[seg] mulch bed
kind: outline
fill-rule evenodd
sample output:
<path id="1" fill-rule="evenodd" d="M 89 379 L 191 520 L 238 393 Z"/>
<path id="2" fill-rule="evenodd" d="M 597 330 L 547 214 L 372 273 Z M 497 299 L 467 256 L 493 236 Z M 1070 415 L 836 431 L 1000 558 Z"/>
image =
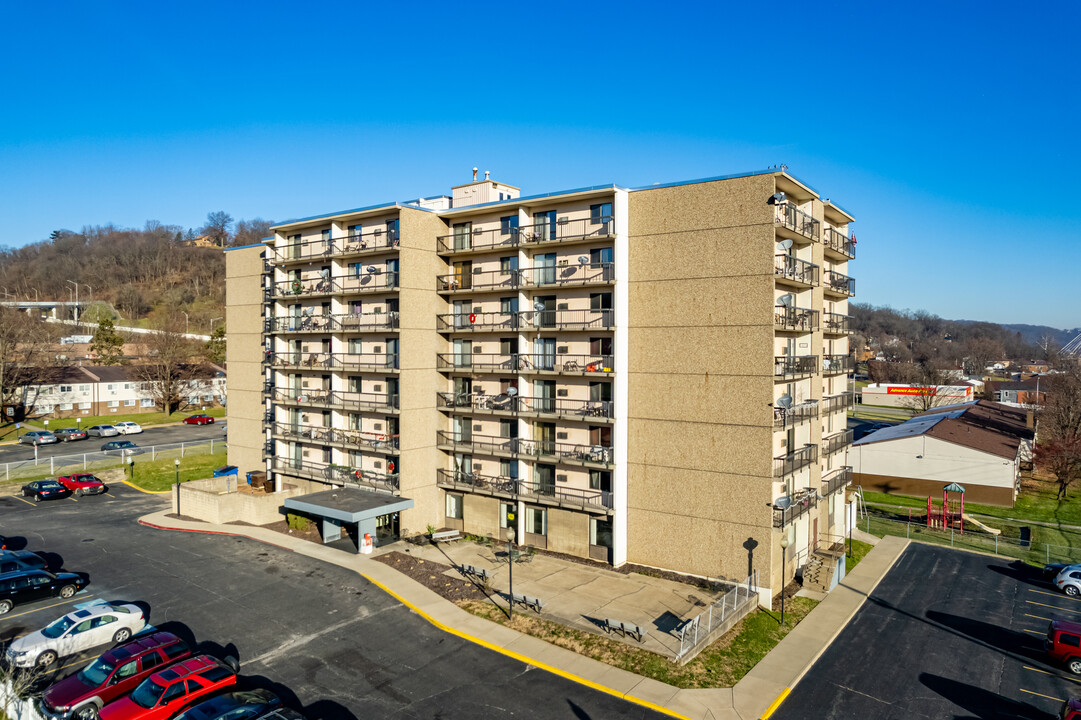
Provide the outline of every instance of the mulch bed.
<path id="1" fill-rule="evenodd" d="M 394 551 L 373 557 L 376 561 L 381 562 L 413 579 L 441 596 L 453 602 L 468 600 L 484 600 L 487 596 L 478 586 L 465 579 L 446 576 L 445 572 L 452 569 L 450 565 L 423 560 L 398 551 Z"/>
<path id="2" fill-rule="evenodd" d="M 265 525 L 259 526 L 282 534 L 319 544 L 322 544 L 322 538 L 317 523 L 310 523 L 307 530 L 302 531 L 289 527 L 286 519 Z M 242 521 L 234 521 L 227 524 L 230 525 L 245 526 L 253 527 L 253 524 Z"/>

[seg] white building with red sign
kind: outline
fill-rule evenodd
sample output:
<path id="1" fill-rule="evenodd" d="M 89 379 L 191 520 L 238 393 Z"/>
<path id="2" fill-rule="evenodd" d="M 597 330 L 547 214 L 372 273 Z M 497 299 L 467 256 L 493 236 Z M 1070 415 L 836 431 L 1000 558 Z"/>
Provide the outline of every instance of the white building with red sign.
<path id="1" fill-rule="evenodd" d="M 952 386 L 924 386 L 905 384 L 876 383 L 868 385 L 861 390 L 861 404 L 868 405 L 894 407 L 911 407 L 913 397 L 930 394 L 936 396 L 935 406 L 953 405 L 975 400 L 974 387 L 966 385 Z"/>

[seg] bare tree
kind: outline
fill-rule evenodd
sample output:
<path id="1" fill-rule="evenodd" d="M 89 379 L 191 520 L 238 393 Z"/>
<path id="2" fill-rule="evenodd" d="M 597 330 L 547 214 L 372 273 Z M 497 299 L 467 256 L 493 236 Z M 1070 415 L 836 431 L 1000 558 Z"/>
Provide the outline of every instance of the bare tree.
<path id="1" fill-rule="evenodd" d="M 184 320 L 175 314 L 162 322 L 155 333 L 144 336 L 143 351 L 145 362 L 134 366 L 134 371 L 160 409 L 167 414 L 175 412 L 181 405 L 190 382 L 197 377 L 198 366 L 193 361 L 200 351 L 195 344 L 184 336 Z"/>
<path id="2" fill-rule="evenodd" d="M 1038 341 L 1038 345 L 1040 352 L 1040 359 L 1051 367 L 1055 367 L 1059 364 L 1061 348 L 1055 339 L 1049 334 L 1043 334 Z"/>
<path id="3" fill-rule="evenodd" d="M 0 401 L 6 408 L 12 408 L 12 415 L 21 406 L 27 414 L 32 412 L 42 385 L 46 385 L 55 380 L 60 367 L 64 362 L 53 349 L 58 337 L 56 328 L 13 308 L 0 307 Z"/>
<path id="4" fill-rule="evenodd" d="M 943 386 L 946 381 L 945 373 L 935 368 L 928 363 L 912 366 L 909 383 L 914 388 L 913 392 L 905 397 L 901 404 L 915 414 L 923 413 L 940 406 L 948 404 L 952 401 L 943 390 Z"/>
<path id="5" fill-rule="evenodd" d="M 1000 360 L 1005 357 L 1005 350 L 1001 342 L 985 336 L 975 336 L 969 338 L 964 344 L 965 357 L 963 362 L 965 371 L 971 374 L 983 375 L 990 364 L 996 360 Z"/>
<path id="6" fill-rule="evenodd" d="M 252 220 L 241 220 L 237 222 L 232 244 L 238 246 L 250 245 L 259 243 L 262 239 L 270 235 L 270 228 L 273 223 L 260 218 L 256 218 Z"/>
<path id="7" fill-rule="evenodd" d="M 1074 366 L 1066 372 L 1045 377 L 1044 381 L 1047 385 L 1046 402 L 1041 405 L 1038 418 L 1036 444 L 1033 458 L 1038 466 L 1054 475 L 1059 485 L 1058 500 L 1066 500 L 1068 487 L 1081 476 L 1081 372 Z"/>
<path id="8" fill-rule="evenodd" d="M 203 233 L 216 240 L 221 247 L 225 247 L 228 239 L 228 228 L 233 222 L 233 218 L 225 211 L 208 212 L 207 219 L 207 223 L 203 229 Z"/>

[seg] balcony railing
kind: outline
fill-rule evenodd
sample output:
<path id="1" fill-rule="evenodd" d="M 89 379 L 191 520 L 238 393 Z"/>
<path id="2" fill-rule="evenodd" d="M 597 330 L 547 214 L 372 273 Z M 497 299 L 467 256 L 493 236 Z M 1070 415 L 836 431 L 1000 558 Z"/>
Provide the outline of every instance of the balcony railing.
<path id="1" fill-rule="evenodd" d="M 438 483 L 441 487 L 493 495 L 506 498 L 518 498 L 540 504 L 553 504 L 560 507 L 596 508 L 613 509 L 612 492 L 561 487 L 530 482 L 504 476 L 489 476 L 473 473 L 440 469 L 438 473 Z"/>
<path id="2" fill-rule="evenodd" d="M 824 439 L 822 443 L 822 455 L 829 455 L 843 450 L 852 444 L 853 438 L 853 430 L 847 429 Z"/>
<path id="3" fill-rule="evenodd" d="M 854 320 L 851 316 L 833 313 L 826 313 L 824 316 L 825 320 L 823 328 L 824 332 L 830 334 L 851 334 L 854 328 L 852 326 Z"/>
<path id="4" fill-rule="evenodd" d="M 821 496 L 826 497 L 846 487 L 852 482 L 852 468 L 848 466 L 844 466 L 822 481 Z"/>
<path id="5" fill-rule="evenodd" d="M 566 398 L 555 398 L 501 394 L 496 395 L 479 393 L 466 394 L 449 392 L 437 392 L 440 407 L 448 409 L 467 409 L 471 411 L 494 413 L 521 413 L 562 418 L 611 420 L 613 416 L 613 401 L 596 401 Z"/>
<path id="6" fill-rule="evenodd" d="M 310 478 L 326 482 L 358 485 L 397 494 L 400 487 L 399 474 L 387 474 L 348 466 L 320 463 L 284 457 L 272 457 L 271 468 L 275 472 Z"/>
<path id="7" fill-rule="evenodd" d="M 368 265 L 368 271 L 358 274 L 354 274 L 333 278 L 338 286 L 334 293 L 340 295 L 386 292 L 398 291 L 399 273 L 395 271 L 387 271 Z M 377 272 L 370 272 L 373 268 Z"/>
<path id="8" fill-rule="evenodd" d="M 847 355 L 823 355 L 822 369 L 823 375 L 836 375 L 849 373 L 853 371 L 853 361 L 851 356 Z"/>
<path id="9" fill-rule="evenodd" d="M 578 444 L 549 441 L 537 441 L 518 438 L 507 438 L 479 435 L 462 436 L 446 431 L 438 431 L 438 445 L 467 452 L 510 456 L 525 455 L 557 462 L 584 463 L 608 466 L 612 464 L 614 456 L 612 447 L 600 445 Z"/>
<path id="10" fill-rule="evenodd" d="M 480 313 L 457 313 L 436 315 L 437 330 L 441 332 L 455 332 L 500 331 L 517 330 L 519 326 L 519 315 L 515 312 L 482 312 Z"/>
<path id="11" fill-rule="evenodd" d="M 827 271 L 824 275 L 824 288 L 827 292 L 831 292 L 837 294 L 851 296 L 855 296 L 855 279 L 835 271 Z"/>
<path id="12" fill-rule="evenodd" d="M 804 447 L 782 456 L 775 457 L 773 461 L 773 469 L 774 477 L 780 478 L 794 473 L 802 468 L 811 464 L 818 459 L 818 445 L 805 445 Z"/>
<path id="13" fill-rule="evenodd" d="M 819 269 L 817 265 L 786 254 L 776 254 L 775 259 L 775 277 L 806 286 L 818 286 Z"/>
<path id="14" fill-rule="evenodd" d="M 782 227 L 813 240 L 818 240 L 820 235 L 820 222 L 808 214 L 798 209 L 790 203 L 780 203 L 775 206 L 775 225 Z"/>
<path id="15" fill-rule="evenodd" d="M 280 403 L 307 407 L 334 408 L 349 410 L 363 410 L 385 412 L 396 412 L 399 406 L 399 398 L 398 394 L 344 392 L 313 389 L 287 389 L 277 388 L 274 394 L 275 400 Z"/>
<path id="16" fill-rule="evenodd" d="M 818 356 L 812 355 L 804 355 L 802 356 L 775 356 L 775 378 L 785 378 L 785 379 L 799 376 L 813 374 L 817 371 L 818 363 Z"/>
<path id="17" fill-rule="evenodd" d="M 828 414 L 846 409 L 854 405 L 853 397 L 851 393 L 845 393 L 839 395 L 831 396 L 823 399 L 822 404 L 822 410 L 823 414 Z"/>
<path id="18" fill-rule="evenodd" d="M 295 352 L 274 353 L 270 355 L 273 366 L 303 369 L 337 369 L 361 371 L 365 370 L 376 371 L 397 370 L 399 361 L 399 354 L 383 353 L 307 353 Z"/>
<path id="19" fill-rule="evenodd" d="M 349 448 L 369 449 L 384 452 L 396 452 L 399 448 L 399 436 L 363 431 L 290 423 L 275 423 L 275 433 L 285 439 L 322 444 L 336 445 Z"/>
<path id="20" fill-rule="evenodd" d="M 818 417 L 819 402 L 816 400 L 812 400 L 794 405 L 787 409 L 775 405 L 774 410 L 774 427 L 779 428 L 790 427 L 810 419 Z"/>
<path id="21" fill-rule="evenodd" d="M 775 528 L 782 528 L 788 525 L 817 506 L 818 498 L 817 492 L 809 489 L 802 489 L 795 492 L 791 500 L 791 504 L 785 509 L 775 507 L 773 523 Z"/>
<path id="22" fill-rule="evenodd" d="M 547 371 L 559 373 L 586 375 L 600 373 L 611 373 L 613 369 L 613 355 L 545 354 L 505 354 L 461 353 L 459 354 L 438 354 L 437 359 L 437 368 L 444 371 L 493 372 L 512 372 Z"/>
<path id="23" fill-rule="evenodd" d="M 278 298 L 287 297 L 296 297 L 329 296 L 341 290 L 334 278 L 326 278 L 318 277 L 307 279 L 292 279 L 275 283 L 273 287 L 273 295 Z"/>
<path id="24" fill-rule="evenodd" d="M 571 265 L 536 267 L 517 270 L 493 270 L 441 275 L 436 278 L 436 287 L 439 292 L 447 292 L 487 290 L 502 290 L 518 288 L 536 288 L 596 285 L 610 284 L 614 282 L 614 263 L 589 263 L 586 257 L 587 262 Z"/>
<path id="25" fill-rule="evenodd" d="M 513 228 L 505 232 L 500 228 L 485 230 L 478 229 L 467 233 L 463 232 L 441 236 L 437 240 L 440 253 L 447 254 L 497 248 L 506 248 L 527 245 L 564 242 L 577 240 L 609 238 L 614 234 L 614 223 L 611 217 L 587 218 L 572 220 L 558 220 L 554 223 L 544 223 Z"/>
<path id="26" fill-rule="evenodd" d="M 797 308 L 779 305 L 775 309 L 775 329 L 802 332 L 810 332 L 818 329 L 819 311 L 806 308 Z"/>
<path id="27" fill-rule="evenodd" d="M 825 247 L 849 258 L 854 258 L 855 252 L 855 245 L 851 238 L 832 228 L 826 228 L 824 235 L 824 243 Z"/>
<path id="28" fill-rule="evenodd" d="M 372 254 L 390 249 L 398 248 L 400 244 L 400 231 L 381 228 L 376 228 L 371 230 L 354 233 L 333 240 L 333 246 L 330 256 L 339 257 L 364 254 Z"/>
<path id="29" fill-rule="evenodd" d="M 520 313 L 522 329 L 545 330 L 543 329 L 598 331 L 614 329 L 614 311 L 610 309 L 588 309 L 586 310 L 558 310 L 524 311 Z"/>
<path id="30" fill-rule="evenodd" d="M 374 313 L 327 315 L 307 315 L 265 318 L 265 328 L 267 333 L 307 333 L 322 334 L 340 332 L 357 332 L 390 330 L 398 328 L 399 316 L 397 312 L 388 312 L 384 313 Z"/>

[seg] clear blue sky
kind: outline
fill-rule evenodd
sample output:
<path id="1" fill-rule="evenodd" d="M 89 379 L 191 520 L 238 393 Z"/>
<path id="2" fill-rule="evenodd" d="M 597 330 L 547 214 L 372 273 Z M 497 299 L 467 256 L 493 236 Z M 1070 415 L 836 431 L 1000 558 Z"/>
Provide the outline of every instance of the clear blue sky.
<path id="1" fill-rule="evenodd" d="M 1081 206 L 1075 193 L 1078 143 L 1081 2 L 1028 6 L 1002 2 L 910 4 L 662 3 L 273 3 L 6 3 L 0 46 L 0 246 L 17 246 L 46 238 L 53 229 L 107 224 L 141 228 L 147 220 L 198 228 L 211 210 L 275 220 L 447 192 L 476 165 L 529 194 L 611 182 L 633 186 L 742 172 L 780 163 L 858 217 L 857 300 L 965 319 L 1080 326 Z"/>

